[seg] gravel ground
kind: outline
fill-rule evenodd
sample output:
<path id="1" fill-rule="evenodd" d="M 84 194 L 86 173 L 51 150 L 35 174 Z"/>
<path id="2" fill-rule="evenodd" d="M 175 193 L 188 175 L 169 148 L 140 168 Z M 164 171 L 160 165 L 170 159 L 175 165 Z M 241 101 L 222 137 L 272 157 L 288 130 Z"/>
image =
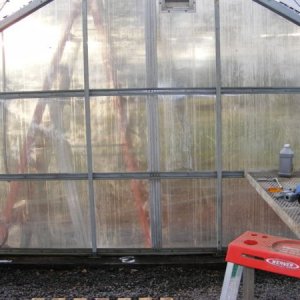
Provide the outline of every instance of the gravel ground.
<path id="1" fill-rule="evenodd" d="M 86 297 L 90 299 L 97 297 L 138 297 L 147 296 L 155 298 L 168 296 L 178 300 L 193 299 L 202 299 L 206 300 L 219 298 L 226 266 L 214 266 L 176 265 L 140 265 L 100 266 L 95 267 L 87 266 L 46 266 L 42 267 L 28 266 L 5 265 L 0 267 L 0 299 L 30 299 L 34 297 L 44 297 L 48 299 L 55 297 L 65 297 L 70 300 L 76 297 Z M 255 280 L 255 299 L 290 299 L 300 299 L 300 285 L 298 279 L 264 272 L 256 271 Z"/>

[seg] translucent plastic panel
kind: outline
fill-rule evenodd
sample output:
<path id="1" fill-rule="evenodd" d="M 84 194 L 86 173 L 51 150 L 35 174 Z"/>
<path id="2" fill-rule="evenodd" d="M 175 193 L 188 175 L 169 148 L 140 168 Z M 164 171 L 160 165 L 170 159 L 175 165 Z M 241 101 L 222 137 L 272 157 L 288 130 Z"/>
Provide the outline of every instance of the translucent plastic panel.
<path id="1" fill-rule="evenodd" d="M 29 182 L 20 181 L 7 183 L 1 182 L 0 187 L 2 197 L 0 201 L 0 215 L 2 221 L 0 225 L 0 248 L 80 248 L 91 247 L 90 236 L 90 222 L 88 214 L 88 203 L 87 186 L 86 182 L 80 181 L 33 181 Z M 2 230 L 6 227 L 8 231 Z"/>
<path id="2" fill-rule="evenodd" d="M 148 140 L 147 135 L 147 123 L 146 104 L 145 97 L 100 97 L 91 99 L 91 115 L 92 139 L 94 172 L 134 172 L 147 170 L 147 146 Z"/>
<path id="3" fill-rule="evenodd" d="M 216 207 L 215 180 L 208 179 L 175 180 L 161 180 L 161 196 L 163 231 L 163 247 L 181 247 L 185 248 L 192 247 L 216 247 Z"/>
<path id="4" fill-rule="evenodd" d="M 43 173 L 60 172 L 64 173 L 81 172 L 86 172 L 86 149 L 85 144 L 84 101 L 76 99 L 30 99 L 8 100 L 0 101 L 0 136 L 1 140 L 0 147 L 1 158 L 0 163 L 0 173 Z"/>
<path id="5" fill-rule="evenodd" d="M 223 168 L 226 170 L 265 170 L 278 169 L 279 165 L 279 152 L 285 143 L 290 143 L 295 152 L 300 154 L 300 146 L 298 124 L 300 109 L 299 95 L 239 95 L 235 96 L 223 96 Z M 295 169 L 300 168 L 300 156 L 295 154 L 294 165 Z"/>
<path id="6" fill-rule="evenodd" d="M 48 90 L 60 89 L 64 90 L 82 88 L 83 84 L 82 34 L 81 7 L 81 0 L 70 1 L 72 0 L 60 1 L 57 0 L 52 2 L 25 18 L 15 24 L 4 31 L 6 78 L 7 83 L 5 91 Z"/>
<path id="7" fill-rule="evenodd" d="M 89 52 L 90 86 L 93 88 L 140 88 L 146 86 L 145 79 L 146 78 L 145 61 L 145 0 L 130 0 L 126 1 L 118 0 L 94 0 L 89 2 Z"/>
<path id="8" fill-rule="evenodd" d="M 95 181 L 95 191 L 97 231 L 97 246 L 100 248 L 142 248 L 151 246 L 149 215 L 149 202 L 148 198 L 149 190 L 148 182 L 140 180 L 106 181 Z"/>
<path id="9" fill-rule="evenodd" d="M 231 241 L 244 232 L 248 230 L 256 231 L 274 235 L 279 235 L 292 238 L 297 238 L 284 223 L 279 218 L 275 213 L 268 205 L 258 194 L 252 186 L 248 183 L 247 179 L 223 179 L 223 186 L 223 246 L 226 247 Z"/>
<path id="10" fill-rule="evenodd" d="M 196 12 L 192 13 L 178 12 L 161 12 L 158 7 L 158 30 L 157 34 L 158 42 L 158 83 L 159 87 L 207 87 L 215 85 L 215 39 L 214 2 L 210 0 L 196 0 Z M 160 1 L 157 1 L 158 6 Z"/>
<path id="11" fill-rule="evenodd" d="M 159 98 L 160 140 L 160 167 L 162 171 L 184 171 L 211 170 L 215 169 L 215 98 L 206 96 L 163 96 Z"/>
<path id="12" fill-rule="evenodd" d="M 300 58 L 298 54 L 300 50 L 300 28 L 296 25 L 279 16 L 251 0 L 220 0 L 221 18 L 221 45 L 223 86 L 299 86 L 300 80 L 297 66 L 300 64 Z"/>
<path id="13" fill-rule="evenodd" d="M 3 92 L 5 89 L 5 65 L 3 60 L 4 56 L 4 50 L 3 37 L 3 33 L 4 32 L 0 33 L 0 92 Z"/>

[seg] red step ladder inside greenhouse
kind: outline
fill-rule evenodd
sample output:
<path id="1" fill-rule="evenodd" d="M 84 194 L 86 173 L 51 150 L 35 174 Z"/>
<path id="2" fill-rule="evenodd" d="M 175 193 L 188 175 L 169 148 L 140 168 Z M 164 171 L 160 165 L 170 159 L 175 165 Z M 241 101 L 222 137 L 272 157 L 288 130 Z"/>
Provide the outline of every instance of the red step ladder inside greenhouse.
<path id="1" fill-rule="evenodd" d="M 257 269 L 293 277 L 300 278 L 300 241 L 277 236 L 273 236 L 261 233 L 247 231 L 229 244 L 226 258 L 227 264 L 221 295 L 220 300 L 230 300 L 237 299 L 242 274 L 244 273 L 243 279 L 244 287 L 244 299 L 254 299 L 254 270 Z"/>

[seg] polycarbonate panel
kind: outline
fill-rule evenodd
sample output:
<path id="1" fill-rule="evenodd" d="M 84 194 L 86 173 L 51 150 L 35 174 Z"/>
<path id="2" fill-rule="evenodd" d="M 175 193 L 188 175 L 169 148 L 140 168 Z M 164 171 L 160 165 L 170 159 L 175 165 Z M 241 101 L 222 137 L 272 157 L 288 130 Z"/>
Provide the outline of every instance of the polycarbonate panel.
<path id="1" fill-rule="evenodd" d="M 113 0 L 94 0 L 89 2 L 89 22 L 88 26 L 89 42 L 89 54 L 90 84 L 91 88 L 140 88 L 146 86 L 145 47 L 145 0 L 111 1 Z"/>
<path id="2" fill-rule="evenodd" d="M 0 163 L 0 173 L 52 173 L 57 172 L 62 173 L 87 172 L 86 160 L 84 103 L 82 99 L 75 98 L 63 99 L 52 99 L 30 99 L 4 100 L 0 101 L 0 136 L 1 140 L 0 147 L 1 158 Z"/>
<path id="3" fill-rule="evenodd" d="M 279 218 L 275 213 L 248 182 L 247 179 L 223 179 L 223 215 L 222 219 L 223 229 L 222 236 L 223 234 L 223 246 L 227 247 L 227 244 L 244 232 L 248 230 L 262 232 L 267 234 L 283 236 L 293 238 L 297 238 L 291 231 Z"/>
<path id="4" fill-rule="evenodd" d="M 214 8 L 214 2 L 210 0 L 196 0 L 196 12 L 187 13 L 183 11 L 179 12 L 161 12 L 158 6 L 158 15 L 157 44 L 158 50 L 158 87 L 206 87 L 215 86 L 215 31 Z M 156 4 L 159 6 L 159 0 Z"/>
<path id="5" fill-rule="evenodd" d="M 3 32 L 1 33 L 0 31 L 0 92 L 6 91 L 5 90 L 5 71 L 4 54 L 4 49 L 3 36 Z"/>
<path id="6" fill-rule="evenodd" d="M 211 96 L 178 96 L 159 96 L 160 156 L 160 169 L 163 171 L 204 171 L 215 169 L 215 98 Z"/>
<path id="7" fill-rule="evenodd" d="M 300 79 L 297 66 L 300 62 L 300 58 L 298 54 L 300 50 L 300 27 L 277 15 L 266 8 L 250 0 L 220 0 L 221 18 L 221 42 L 222 80 L 224 86 L 275 86 L 299 86 Z"/>
<path id="8" fill-rule="evenodd" d="M 151 237 L 149 217 L 149 201 L 148 197 L 149 191 L 149 185 L 147 181 L 139 180 L 103 180 L 99 181 L 94 181 L 96 210 L 97 234 L 97 244 L 98 248 L 147 248 L 151 246 Z"/>
<path id="9" fill-rule="evenodd" d="M 279 152 L 285 143 L 290 143 L 295 153 L 300 152 L 300 146 L 298 124 L 300 109 L 299 95 L 290 94 L 280 95 L 239 95 L 223 96 L 222 108 L 223 110 L 223 122 L 222 126 L 223 138 L 223 170 L 245 170 L 251 171 L 279 169 Z M 300 168 L 300 157 L 295 154 L 294 165 L 295 169 Z"/>
<path id="10" fill-rule="evenodd" d="M 216 196 L 215 192 L 216 188 L 216 181 L 213 179 L 172 179 L 161 181 L 161 198 L 163 243 L 163 247 L 167 248 L 212 247 L 216 247 L 217 243 L 216 238 Z"/>
<path id="11" fill-rule="evenodd" d="M 91 98 L 91 116 L 92 138 L 92 143 L 94 170 L 96 172 L 134 172 L 147 170 L 147 149 L 148 139 L 147 124 L 146 97 L 139 96 L 135 97 L 99 97 Z"/>
<path id="12" fill-rule="evenodd" d="M 82 33 L 81 0 L 72 0 L 61 1 L 57 0 L 47 5 L 8 28 L 4 32 L 6 76 L 6 91 L 48 90 L 63 90 L 83 88 L 83 69 L 82 46 Z"/>
<path id="13" fill-rule="evenodd" d="M 0 205 L 1 216 L 0 233 L 0 240 L 1 248 L 79 248 L 91 247 L 90 236 L 90 225 L 88 203 L 87 183 L 83 181 L 13 181 L 9 183 L 3 182 L 0 183 L 1 196 Z M 3 227 L 8 229 L 7 241 L 3 244 Z"/>

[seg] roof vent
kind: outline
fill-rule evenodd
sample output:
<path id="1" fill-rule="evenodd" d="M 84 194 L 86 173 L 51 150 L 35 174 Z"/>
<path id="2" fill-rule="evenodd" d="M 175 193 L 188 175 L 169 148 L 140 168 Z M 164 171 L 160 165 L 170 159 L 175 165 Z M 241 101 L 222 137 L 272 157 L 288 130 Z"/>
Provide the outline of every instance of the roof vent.
<path id="1" fill-rule="evenodd" d="M 195 0 L 160 0 L 161 11 L 164 12 L 195 12 L 196 6 Z"/>

